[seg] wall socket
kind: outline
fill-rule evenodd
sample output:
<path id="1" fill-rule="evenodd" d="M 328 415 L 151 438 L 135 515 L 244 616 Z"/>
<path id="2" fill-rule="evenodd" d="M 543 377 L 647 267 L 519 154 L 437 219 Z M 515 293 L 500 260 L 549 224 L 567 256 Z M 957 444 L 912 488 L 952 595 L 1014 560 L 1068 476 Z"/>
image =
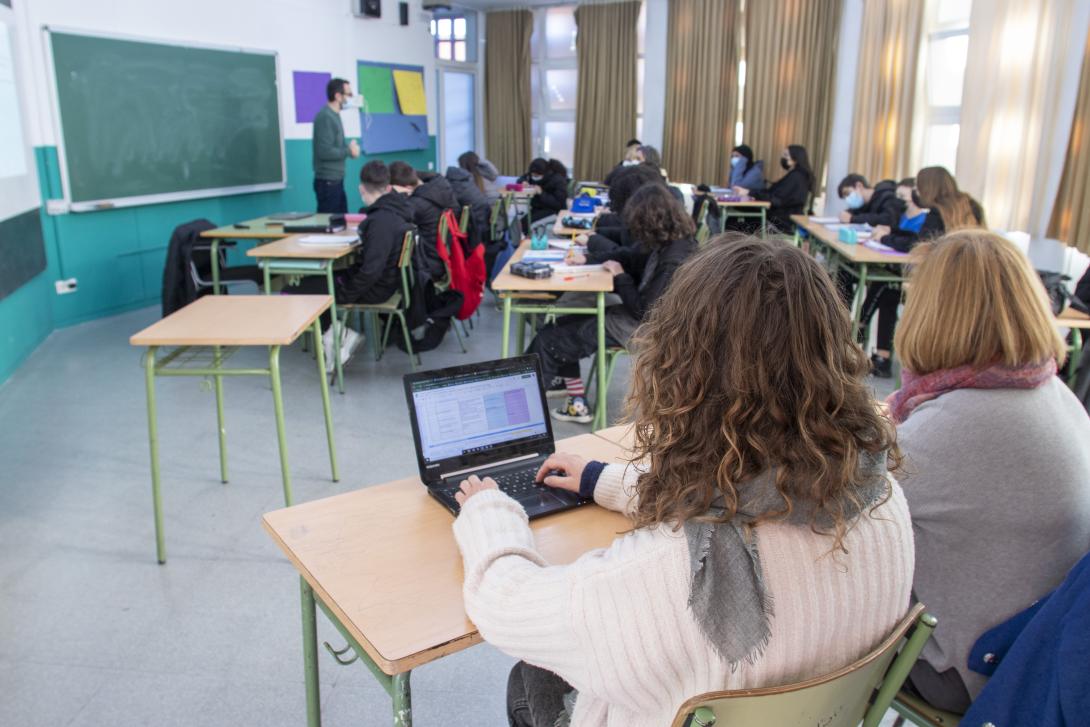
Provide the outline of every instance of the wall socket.
<path id="1" fill-rule="evenodd" d="M 55 281 L 55 287 L 57 295 L 63 295 L 73 293 L 77 291 L 78 282 L 76 278 L 71 278 L 64 280 L 59 280 Z"/>

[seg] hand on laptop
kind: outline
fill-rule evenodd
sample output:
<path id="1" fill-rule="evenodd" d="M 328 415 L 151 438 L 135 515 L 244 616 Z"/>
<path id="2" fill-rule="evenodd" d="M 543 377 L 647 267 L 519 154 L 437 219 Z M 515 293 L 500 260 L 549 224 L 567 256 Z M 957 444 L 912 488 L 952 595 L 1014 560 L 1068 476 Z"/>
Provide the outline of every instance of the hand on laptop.
<path id="1" fill-rule="evenodd" d="M 576 455 L 564 453 L 555 453 L 546 458 L 535 479 L 550 487 L 566 490 L 577 493 L 579 492 L 582 473 L 587 463 L 586 459 Z"/>
<path id="2" fill-rule="evenodd" d="M 490 477 L 485 477 L 483 480 L 475 475 L 471 475 L 468 479 L 463 481 L 460 486 L 461 491 L 454 494 L 455 498 L 459 505 L 463 506 L 468 499 L 474 495 L 480 492 L 491 489 L 498 489 L 497 483 Z"/>

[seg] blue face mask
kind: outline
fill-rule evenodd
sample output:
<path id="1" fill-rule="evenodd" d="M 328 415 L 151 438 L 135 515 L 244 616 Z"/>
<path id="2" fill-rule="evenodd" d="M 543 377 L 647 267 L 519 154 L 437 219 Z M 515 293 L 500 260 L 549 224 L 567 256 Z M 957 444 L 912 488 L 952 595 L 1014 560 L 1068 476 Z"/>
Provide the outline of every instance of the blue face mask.
<path id="1" fill-rule="evenodd" d="M 846 205 L 849 210 L 855 210 L 861 208 L 864 204 L 863 198 L 860 192 L 854 189 L 845 199 Z"/>
<path id="2" fill-rule="evenodd" d="M 732 167 L 736 167 L 743 161 L 743 157 L 739 156 L 732 156 L 730 160 Z"/>

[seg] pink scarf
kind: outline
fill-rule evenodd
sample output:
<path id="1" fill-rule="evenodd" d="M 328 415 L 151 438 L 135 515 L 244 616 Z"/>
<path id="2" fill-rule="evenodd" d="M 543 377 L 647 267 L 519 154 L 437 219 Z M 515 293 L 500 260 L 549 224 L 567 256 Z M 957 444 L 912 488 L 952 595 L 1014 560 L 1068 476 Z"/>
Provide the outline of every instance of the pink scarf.
<path id="1" fill-rule="evenodd" d="M 981 389 L 1031 389 L 1039 387 L 1057 373 L 1057 364 L 1053 358 L 1040 363 L 1014 368 L 998 365 L 979 370 L 967 365 L 951 369 L 946 369 L 919 376 L 906 369 L 902 370 L 902 388 L 892 393 L 886 400 L 894 423 L 899 424 L 906 420 L 913 410 L 921 404 L 954 390 L 970 388 Z"/>

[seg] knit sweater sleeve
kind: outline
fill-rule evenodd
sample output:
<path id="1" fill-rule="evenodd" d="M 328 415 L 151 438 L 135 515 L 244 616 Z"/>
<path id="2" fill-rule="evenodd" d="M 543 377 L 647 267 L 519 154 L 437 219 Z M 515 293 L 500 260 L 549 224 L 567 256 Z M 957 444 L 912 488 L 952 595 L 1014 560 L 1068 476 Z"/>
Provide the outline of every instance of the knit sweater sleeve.
<path id="1" fill-rule="evenodd" d="M 550 566 L 537 550 L 525 511 L 516 501 L 498 490 L 489 490 L 475 495 L 465 503 L 454 525 L 454 534 L 464 561 L 465 580 L 463 590 L 466 612 L 486 641 L 508 654 L 563 675 L 571 683 L 583 681 L 586 664 L 572 620 L 572 566 Z"/>
<path id="2" fill-rule="evenodd" d="M 605 508 L 630 516 L 634 511 L 637 504 L 637 495 L 635 487 L 639 472 L 636 466 L 629 464 L 607 464 L 598 478 L 594 493 L 594 499 L 596 503 Z"/>

